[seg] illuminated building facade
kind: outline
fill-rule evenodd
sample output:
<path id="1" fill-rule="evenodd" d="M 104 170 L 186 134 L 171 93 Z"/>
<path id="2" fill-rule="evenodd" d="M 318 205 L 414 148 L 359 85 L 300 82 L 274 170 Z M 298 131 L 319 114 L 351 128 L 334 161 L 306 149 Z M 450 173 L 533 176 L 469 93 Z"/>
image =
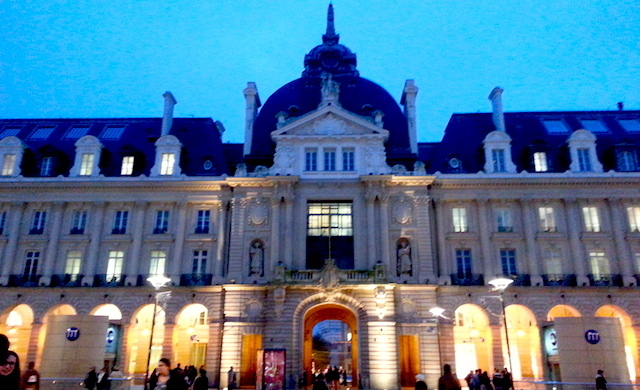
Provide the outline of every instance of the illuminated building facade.
<path id="1" fill-rule="evenodd" d="M 460 376 L 478 366 L 488 371 L 508 365 L 509 351 L 515 378 L 547 378 L 555 361 L 542 346 L 547 322 L 556 318 L 618 318 L 602 335 L 619 335 L 625 375 L 619 375 L 602 360 L 582 369 L 589 377 L 603 364 L 611 382 L 635 380 L 640 370 L 638 351 L 640 301 L 637 286 L 640 269 L 640 184 L 638 152 L 640 145 L 640 111 L 616 111 L 503 113 L 499 87 L 490 92 L 492 113 L 453 114 L 441 143 L 418 143 L 415 105 L 418 87 L 407 79 L 399 104 L 382 87 L 358 75 L 355 54 L 338 42 L 331 6 L 323 43 L 305 55 L 303 76 L 282 87 L 262 104 L 255 83 L 247 84 L 245 144 L 223 144 L 223 125 L 208 118 L 173 118 L 174 97 L 166 92 L 163 118 L 0 120 L 0 331 L 7 334 L 24 362 L 34 360 L 41 370 L 63 376 L 68 373 L 43 357 L 55 320 L 71 315 L 107 317 L 116 344 L 104 354 L 128 374 L 145 374 L 155 292 L 145 281 L 148 276 L 162 274 L 171 278 L 171 297 L 156 316 L 150 361 L 165 356 L 184 365 L 204 365 L 223 388 L 230 365 L 237 369 L 241 386 L 254 386 L 257 348 L 286 348 L 287 375 L 310 371 L 312 327 L 325 320 L 340 320 L 351 328 L 351 377 L 379 390 L 414 384 L 414 374 L 425 373 L 430 387 L 435 386 L 442 363 L 451 363 Z M 486 282 L 497 276 L 509 276 L 515 283 L 504 294 L 510 348 L 508 352 L 499 301 Z M 437 306 L 445 308 L 444 317 L 434 318 L 428 310 Z"/>

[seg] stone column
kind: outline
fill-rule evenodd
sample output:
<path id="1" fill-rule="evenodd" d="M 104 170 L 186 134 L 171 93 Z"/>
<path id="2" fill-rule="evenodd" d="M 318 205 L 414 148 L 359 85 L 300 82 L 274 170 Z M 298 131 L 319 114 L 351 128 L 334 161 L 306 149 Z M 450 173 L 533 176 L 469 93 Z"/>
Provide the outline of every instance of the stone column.
<path id="1" fill-rule="evenodd" d="M 370 376 L 369 380 L 371 389 L 399 389 L 397 372 L 398 374 L 397 341 L 396 322 L 390 321 L 371 321 L 366 324 L 368 327 L 368 340 L 362 340 L 369 343 L 369 352 Z"/>
<path id="2" fill-rule="evenodd" d="M 82 286 L 92 286 L 97 269 L 97 263 L 98 261 L 103 228 L 107 222 L 105 219 L 106 203 L 104 202 L 95 202 L 92 208 L 92 212 L 90 218 L 91 224 L 90 233 L 90 241 L 87 253 L 87 260 L 84 267 L 84 276 L 82 280 Z"/>
<path id="3" fill-rule="evenodd" d="M 294 209 L 294 203 L 295 199 L 293 194 L 288 194 L 284 197 L 285 203 L 285 234 L 284 257 L 284 262 L 287 267 L 291 268 L 293 263 L 293 237 L 294 217 L 293 213 Z"/>
<path id="4" fill-rule="evenodd" d="M 572 261 L 562 261 L 566 264 L 574 264 L 574 271 L 576 275 L 576 281 L 578 286 L 584 286 L 589 285 L 589 281 L 587 277 L 587 272 L 588 268 L 580 238 L 581 229 L 583 225 L 579 205 L 576 199 L 565 199 L 565 205 L 567 220 L 567 225 L 569 236 L 572 259 Z"/>
<path id="5" fill-rule="evenodd" d="M 224 249 L 226 244 L 227 246 L 225 231 L 226 227 L 227 211 L 227 199 L 222 199 L 218 204 L 218 226 L 217 241 L 216 252 L 215 265 L 213 273 L 216 280 L 222 281 L 223 274 L 224 254 Z"/>
<path id="6" fill-rule="evenodd" d="M 430 197 L 425 194 L 416 194 L 413 199 L 414 215 L 417 227 L 416 234 L 413 246 L 418 248 L 417 253 L 412 253 L 412 257 L 414 273 L 414 277 L 417 277 L 418 283 L 436 283 L 436 276 L 433 258 L 432 243 L 431 238 Z"/>
<path id="7" fill-rule="evenodd" d="M 14 264 L 22 263 L 16 258 L 17 246 L 20 234 L 20 228 L 26 203 L 22 202 L 15 202 L 11 207 L 10 215 L 8 223 L 9 227 L 8 232 L 8 241 L 3 259 L 2 268 L 2 274 L 0 277 L 0 284 L 5 286 L 8 284 L 10 275 L 11 275 Z"/>
<path id="8" fill-rule="evenodd" d="M 51 282 L 51 278 L 54 271 L 57 254 L 58 245 L 62 226 L 62 222 L 63 212 L 65 208 L 65 202 L 53 202 L 51 209 L 52 215 L 51 222 L 49 225 L 49 238 L 45 254 L 42 275 L 43 275 L 39 283 L 42 285 L 49 285 Z"/>
<path id="9" fill-rule="evenodd" d="M 388 207 L 389 199 L 387 196 L 379 197 L 380 209 L 380 229 L 381 251 L 381 258 L 382 262 L 387 268 L 389 270 L 391 265 L 390 260 L 389 229 L 389 214 Z"/>
<path id="10" fill-rule="evenodd" d="M 611 226 L 613 235 L 617 260 L 617 270 L 622 276 L 623 282 L 623 286 L 636 286 L 636 280 L 633 274 L 634 264 L 628 244 L 625 239 L 626 232 L 628 231 L 628 225 L 624 223 L 627 219 L 625 213 L 625 207 L 624 202 L 620 199 L 615 199 L 606 199 L 607 203 L 606 214 L 605 218 L 611 221 Z"/>
<path id="11" fill-rule="evenodd" d="M 505 355 L 509 356 L 508 355 L 506 349 L 506 344 L 503 350 L 503 344 L 502 340 L 503 338 L 502 325 L 490 325 L 490 328 L 492 336 L 492 348 L 493 362 L 494 368 L 502 368 L 508 366 L 508 361 L 505 361 Z M 512 373 L 513 368 L 508 368 Z M 500 322 L 503 319 L 500 317 Z"/>
<path id="12" fill-rule="evenodd" d="M 146 215 L 149 203 L 140 201 L 134 203 L 134 214 L 132 222 L 133 232 L 131 252 L 127 262 L 125 286 L 135 286 L 137 282 L 137 278 L 139 274 L 149 274 L 147 269 L 144 273 L 140 268 L 141 250 L 144 234 L 148 231 L 148 227 L 146 223 Z"/>
<path id="13" fill-rule="evenodd" d="M 173 336 L 175 327 L 175 323 L 171 322 L 167 319 L 168 313 L 165 312 L 164 337 L 162 345 L 162 356 L 169 356 L 171 361 L 175 361 L 175 358 L 173 348 Z"/>
<path id="14" fill-rule="evenodd" d="M 536 241 L 537 221 L 535 217 L 533 205 L 534 205 L 531 199 L 522 199 L 520 203 L 523 217 L 524 228 L 526 249 L 526 255 L 524 258 L 524 264 L 528 265 L 528 269 L 532 286 L 539 286 L 543 285 L 540 269 L 540 264 Z"/>
<path id="15" fill-rule="evenodd" d="M 271 260 L 271 269 L 277 265 L 279 261 L 283 261 L 280 257 L 280 234 L 279 230 L 280 226 L 280 217 L 281 195 L 276 195 L 271 201 L 271 250 L 270 254 Z M 270 273 L 274 271 L 269 270 Z"/>
<path id="16" fill-rule="evenodd" d="M 242 194 L 235 192 L 232 202 L 232 209 L 233 207 L 231 226 L 231 231 L 229 247 L 229 256 L 228 263 L 227 278 L 236 280 L 236 282 L 240 282 L 242 277 L 242 270 L 243 262 L 247 253 L 245 243 L 245 239 L 244 235 L 246 223 L 246 217 L 247 199 L 242 198 Z"/>
<path id="17" fill-rule="evenodd" d="M 129 369 L 131 355 L 130 352 L 129 333 L 131 328 L 131 324 L 128 320 L 127 322 L 123 322 L 120 328 L 121 330 L 121 334 L 120 336 L 122 341 L 120 346 L 117 352 L 117 358 L 119 367 L 121 372 L 126 375 L 133 374 L 128 372 L 128 367 Z"/>
<path id="18" fill-rule="evenodd" d="M 39 345 L 39 336 L 41 332 L 43 326 L 42 322 L 38 322 L 34 321 L 31 325 L 31 329 L 29 339 L 27 355 L 27 362 L 26 363 L 32 361 L 36 362 L 36 366 L 39 367 L 42 362 L 38 361 L 39 356 L 39 352 L 42 348 L 42 345 Z"/>
<path id="19" fill-rule="evenodd" d="M 168 277 L 172 278 L 172 282 L 175 286 L 180 284 L 181 268 L 183 260 L 183 249 L 186 231 L 188 204 L 186 201 L 176 202 L 176 207 L 178 210 L 178 223 L 175 232 L 175 239 L 173 248 L 172 259 Z"/>
<path id="20" fill-rule="evenodd" d="M 447 228 L 445 213 L 445 202 L 442 200 L 434 200 L 435 204 L 435 226 L 438 246 L 437 251 L 438 272 L 439 278 L 438 283 L 442 285 L 451 283 L 450 276 L 453 272 L 451 263 L 449 260 L 450 257 L 448 251 L 446 238 Z"/>
<path id="21" fill-rule="evenodd" d="M 367 232 L 368 254 L 368 267 L 371 268 L 376 264 L 377 258 L 380 252 L 377 246 L 377 242 L 375 234 L 375 202 L 376 196 L 373 194 L 366 194 L 365 197 L 366 204 L 367 222 Z"/>
<path id="22" fill-rule="evenodd" d="M 479 224 L 478 228 L 479 232 L 481 247 L 483 270 L 485 280 L 489 280 L 494 277 L 497 273 L 501 274 L 502 270 L 496 272 L 494 255 L 491 246 L 491 241 L 490 237 L 493 230 L 492 221 L 488 216 L 490 212 L 488 205 L 488 200 L 484 199 L 477 199 L 478 211 L 478 218 Z"/>

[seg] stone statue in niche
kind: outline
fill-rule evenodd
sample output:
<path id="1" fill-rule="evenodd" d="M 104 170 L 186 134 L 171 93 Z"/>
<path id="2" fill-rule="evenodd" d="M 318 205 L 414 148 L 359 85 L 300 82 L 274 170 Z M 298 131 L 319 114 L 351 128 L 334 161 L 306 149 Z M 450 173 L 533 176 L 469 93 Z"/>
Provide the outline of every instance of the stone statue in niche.
<path id="1" fill-rule="evenodd" d="M 325 72 L 323 75 L 322 85 L 321 92 L 321 99 L 320 108 L 330 105 L 340 106 L 339 99 L 340 88 L 340 84 L 332 79 L 331 73 Z"/>
<path id="2" fill-rule="evenodd" d="M 257 240 L 251 244 L 249 252 L 250 261 L 250 265 L 249 276 L 255 275 L 260 276 L 264 276 L 264 246 L 262 242 Z"/>
<path id="3" fill-rule="evenodd" d="M 412 276 L 412 258 L 410 241 L 405 238 L 401 238 L 397 244 L 397 262 L 398 276 L 407 275 Z"/>

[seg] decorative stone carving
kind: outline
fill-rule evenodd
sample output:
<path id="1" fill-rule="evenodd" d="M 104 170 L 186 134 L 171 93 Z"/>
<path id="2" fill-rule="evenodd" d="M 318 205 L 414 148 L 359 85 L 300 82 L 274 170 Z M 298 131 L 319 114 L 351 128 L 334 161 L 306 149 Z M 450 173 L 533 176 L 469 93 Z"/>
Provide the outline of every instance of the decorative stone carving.
<path id="1" fill-rule="evenodd" d="M 397 223 L 402 224 L 407 224 L 411 222 L 412 208 L 409 202 L 403 197 L 395 203 L 393 207 L 392 212 L 393 217 Z"/>
<path id="2" fill-rule="evenodd" d="M 416 305 L 412 300 L 408 299 L 405 299 L 401 302 L 400 307 L 400 314 L 406 317 L 410 317 L 413 316 L 416 312 Z"/>
<path id="3" fill-rule="evenodd" d="M 253 318 L 254 318 L 261 314 L 263 307 L 262 303 L 257 300 L 253 299 L 249 301 L 248 301 L 245 306 L 245 311 L 248 317 Z"/>
<path id="4" fill-rule="evenodd" d="M 263 225 L 267 223 L 269 212 L 267 203 L 260 197 L 257 197 L 254 201 L 249 210 L 249 224 L 254 225 Z"/>
<path id="5" fill-rule="evenodd" d="M 321 275 L 320 280 L 321 285 L 325 288 L 334 288 L 338 286 L 340 282 L 339 275 L 339 270 L 335 264 L 335 259 L 326 259 L 323 267 L 320 272 Z"/>
<path id="6" fill-rule="evenodd" d="M 246 177 L 247 175 L 247 168 L 246 164 L 242 163 L 238 164 L 237 163 L 236 170 L 234 176 L 237 177 Z"/>
<path id="7" fill-rule="evenodd" d="M 249 251 L 250 264 L 249 271 L 249 276 L 255 275 L 256 276 L 264 276 L 264 244 L 259 240 L 254 240 L 251 245 Z"/>
<path id="8" fill-rule="evenodd" d="M 410 276 L 412 275 L 412 259 L 411 246 L 410 241 L 406 238 L 400 238 L 397 243 L 397 276 L 407 275 Z"/>
<path id="9" fill-rule="evenodd" d="M 290 175 L 294 174 L 295 150 L 293 147 L 285 146 L 276 146 L 276 152 L 274 158 L 274 163 L 270 170 L 270 174 L 273 175 L 279 174 L 280 175 Z"/>
<path id="10" fill-rule="evenodd" d="M 328 72 L 324 72 L 322 80 L 321 97 L 321 102 L 319 108 L 325 107 L 331 105 L 340 106 L 339 100 L 340 86 L 338 82 L 332 80 L 332 74 Z"/>
<path id="11" fill-rule="evenodd" d="M 387 174 L 391 172 L 390 167 L 386 163 L 386 154 L 384 148 L 382 144 L 375 146 L 369 146 L 364 149 L 365 170 L 367 173 L 378 174 Z"/>
<path id="12" fill-rule="evenodd" d="M 286 297 L 286 291 L 284 287 L 279 287 L 274 290 L 274 297 L 275 307 L 274 309 L 276 313 L 277 318 L 280 318 L 284 309 L 284 304 Z"/>

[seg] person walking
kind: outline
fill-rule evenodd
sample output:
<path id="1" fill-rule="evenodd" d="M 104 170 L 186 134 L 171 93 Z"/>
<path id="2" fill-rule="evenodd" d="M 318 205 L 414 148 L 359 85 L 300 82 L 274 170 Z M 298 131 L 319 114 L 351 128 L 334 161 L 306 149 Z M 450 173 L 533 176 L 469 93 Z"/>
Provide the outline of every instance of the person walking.
<path id="1" fill-rule="evenodd" d="M 231 366 L 227 374 L 228 384 L 228 389 L 231 390 L 235 389 L 237 386 L 237 375 L 233 368 L 233 366 Z"/>
<path id="2" fill-rule="evenodd" d="M 29 361 L 27 369 L 23 373 L 21 377 L 23 389 L 27 390 L 39 390 L 40 386 L 40 376 L 39 372 L 35 368 L 35 363 Z"/>
<path id="3" fill-rule="evenodd" d="M 86 376 L 84 380 L 84 387 L 89 390 L 94 390 L 98 381 L 96 370 L 96 366 L 91 366 L 89 371 Z"/>
<path id="4" fill-rule="evenodd" d="M 607 381 L 603 375 L 603 370 L 597 370 L 597 374 L 595 380 L 596 390 L 607 390 L 607 384 L 606 386 Z"/>
<path id="5" fill-rule="evenodd" d="M 438 385 L 438 390 L 460 390 L 461 388 L 458 379 L 452 374 L 450 365 L 446 363 L 443 367 L 443 375 L 439 378 Z"/>
<path id="6" fill-rule="evenodd" d="M 208 388 L 208 379 L 206 370 L 204 368 L 200 368 L 199 371 L 199 376 L 196 377 L 193 384 L 193 390 L 207 390 Z"/>

